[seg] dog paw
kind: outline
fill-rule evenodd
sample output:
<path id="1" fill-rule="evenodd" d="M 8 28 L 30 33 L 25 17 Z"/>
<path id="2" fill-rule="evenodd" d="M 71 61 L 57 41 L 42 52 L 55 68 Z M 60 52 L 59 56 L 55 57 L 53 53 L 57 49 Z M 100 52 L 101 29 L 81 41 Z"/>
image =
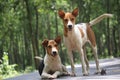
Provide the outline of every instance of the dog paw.
<path id="1" fill-rule="evenodd" d="M 58 77 L 55 76 L 50 76 L 49 79 L 54 79 Z"/>
<path id="2" fill-rule="evenodd" d="M 102 69 L 101 71 L 101 75 L 106 75 L 106 69 Z"/>
<path id="3" fill-rule="evenodd" d="M 57 78 L 57 75 L 52 75 L 51 78 L 53 79 Z"/>
<path id="4" fill-rule="evenodd" d="M 72 75 L 68 72 L 63 72 L 63 75 L 65 76 L 69 76 Z"/>
<path id="5" fill-rule="evenodd" d="M 95 72 L 94 75 L 102 74 L 101 73 L 101 72 Z"/>
<path id="6" fill-rule="evenodd" d="M 70 76 L 75 77 L 77 75 L 74 73 L 70 73 Z"/>
<path id="7" fill-rule="evenodd" d="M 88 76 L 90 74 L 87 73 L 85 74 L 82 75 L 84 76 Z"/>

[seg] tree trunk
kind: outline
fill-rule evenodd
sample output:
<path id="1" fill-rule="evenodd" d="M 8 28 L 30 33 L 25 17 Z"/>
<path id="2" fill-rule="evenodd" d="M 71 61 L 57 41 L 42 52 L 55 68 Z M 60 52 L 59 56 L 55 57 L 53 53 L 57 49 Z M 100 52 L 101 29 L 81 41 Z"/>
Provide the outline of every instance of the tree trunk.
<path id="1" fill-rule="evenodd" d="M 31 54 L 32 54 L 30 50 L 30 40 L 29 40 L 29 37 L 27 35 L 29 35 L 26 27 L 24 27 L 24 44 L 25 44 L 25 53 L 23 58 L 24 60 L 23 60 L 25 66 L 23 66 L 24 70 L 26 65 L 28 66 L 30 66 L 32 62 L 32 61 L 31 61 L 32 59 L 31 59 L 32 57 L 31 57 Z M 27 62 L 25 60 L 27 60 Z M 25 59 L 25 58 L 27 58 Z"/>
<path id="2" fill-rule="evenodd" d="M 17 40 L 18 37 L 17 37 L 13 39 L 12 37 L 13 42 L 12 46 L 13 44 L 13 51 L 15 63 L 19 65 L 22 65 L 21 62 L 21 60 L 19 52 L 18 39 Z M 18 66 L 20 67 L 22 66 Z M 14 34 L 14 36 L 15 36 L 15 35 Z"/>
<path id="3" fill-rule="evenodd" d="M 112 55 L 111 50 L 111 44 L 110 33 L 109 22 L 109 18 L 107 18 L 107 41 L 108 53 L 110 57 Z M 106 5 L 107 3 L 107 13 L 109 13 L 109 6 L 110 8 L 109 4 L 109 0 L 107 0 Z"/>
<path id="4" fill-rule="evenodd" d="M 47 28 L 48 26 L 47 32 L 47 36 L 49 40 L 51 37 L 51 28 L 49 20 L 49 14 L 47 14 Z"/>
<path id="5" fill-rule="evenodd" d="M 35 36 L 34 32 L 32 28 L 33 27 L 32 24 L 32 18 L 33 20 L 32 15 L 31 9 L 34 7 L 30 4 L 29 0 L 25 0 L 27 13 L 27 16 L 29 29 L 30 38 L 32 42 L 32 46 L 34 55 L 34 57 L 37 56 L 37 50 L 35 40 Z M 36 69 L 37 69 L 37 62 L 38 61 L 34 60 Z"/>
<path id="6" fill-rule="evenodd" d="M 114 54 L 113 52 L 114 57 L 117 57 L 117 48 L 116 35 L 116 29 L 114 25 L 113 28 L 113 32 L 112 30 L 113 34 L 113 41 L 114 43 L 113 48 Z"/>
<path id="7" fill-rule="evenodd" d="M 58 34 L 58 24 L 57 17 L 57 13 L 55 9 L 55 20 L 56 24 L 55 22 L 56 30 L 56 37 Z"/>
<path id="8" fill-rule="evenodd" d="M 118 31 L 117 29 L 118 39 L 118 45 L 115 46 L 118 46 L 118 54 L 119 56 L 117 57 L 120 57 L 120 27 L 119 29 L 120 25 L 120 1 L 118 0 L 117 0 L 117 4 L 116 2 L 117 8 L 117 21 L 118 25 L 117 23 Z"/>
<path id="9" fill-rule="evenodd" d="M 38 15 L 37 6 L 34 6 L 36 19 L 36 25 L 35 34 L 34 39 L 35 37 L 35 43 L 34 41 L 35 45 L 33 45 L 37 47 L 35 47 L 36 53 L 35 51 L 36 55 L 34 55 L 34 57 L 37 56 L 39 53 L 39 34 L 38 36 L 39 32 L 38 23 L 39 18 L 38 20 Z M 36 63 L 36 69 L 38 69 L 39 64 L 38 63 L 40 62 L 36 62 L 38 61 L 34 58 L 34 59 Z"/>
<path id="10" fill-rule="evenodd" d="M 13 49 L 14 51 L 13 46 L 13 41 L 14 39 L 13 32 L 10 28 L 10 37 L 9 35 L 10 41 L 9 48 L 10 48 L 8 52 L 9 54 L 8 53 L 9 59 L 9 63 L 11 64 L 15 63 L 14 54 Z"/>

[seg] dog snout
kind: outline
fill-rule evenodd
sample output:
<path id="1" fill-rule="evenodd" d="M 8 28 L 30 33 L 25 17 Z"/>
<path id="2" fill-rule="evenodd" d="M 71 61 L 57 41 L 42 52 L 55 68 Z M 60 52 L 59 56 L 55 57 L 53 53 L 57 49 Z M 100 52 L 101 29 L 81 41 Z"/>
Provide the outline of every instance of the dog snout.
<path id="1" fill-rule="evenodd" d="M 71 29 L 72 29 L 72 25 L 68 25 L 68 28 Z"/>
<path id="2" fill-rule="evenodd" d="M 51 52 L 54 54 L 52 55 L 57 55 L 57 52 L 55 51 Z"/>

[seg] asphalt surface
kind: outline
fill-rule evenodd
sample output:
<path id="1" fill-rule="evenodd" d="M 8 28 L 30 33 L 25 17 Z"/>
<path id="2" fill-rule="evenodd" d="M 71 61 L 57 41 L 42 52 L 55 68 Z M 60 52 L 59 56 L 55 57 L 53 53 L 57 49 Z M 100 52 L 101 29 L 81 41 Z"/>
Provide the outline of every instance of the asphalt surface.
<path id="1" fill-rule="evenodd" d="M 112 59 L 100 59 L 99 62 L 100 60 L 100 65 L 101 69 L 105 69 L 106 71 L 106 75 L 102 75 L 100 74 L 96 75 L 94 74 L 96 69 L 95 63 L 94 61 L 90 61 L 90 67 L 89 76 L 82 76 L 82 72 L 81 68 L 82 70 L 80 63 L 79 65 L 75 65 L 76 75 L 76 77 L 67 76 L 63 76 L 53 80 L 65 80 L 63 79 L 68 80 L 91 80 L 96 79 L 94 80 L 98 79 L 101 80 L 99 79 L 107 80 L 111 80 L 115 79 L 116 80 L 120 80 L 120 58 L 114 58 Z M 4 80 L 42 80 L 40 76 L 39 75 L 38 71 L 33 72 L 28 74 L 22 74 L 22 75 L 7 79 Z M 71 71 L 71 67 L 69 66 L 67 66 L 68 71 Z"/>

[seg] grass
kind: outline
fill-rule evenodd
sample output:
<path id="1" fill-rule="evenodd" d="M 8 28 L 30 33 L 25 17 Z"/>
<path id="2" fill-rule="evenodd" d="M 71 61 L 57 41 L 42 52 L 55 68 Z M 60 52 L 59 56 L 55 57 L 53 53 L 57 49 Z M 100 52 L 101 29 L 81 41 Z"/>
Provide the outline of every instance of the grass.
<path id="1" fill-rule="evenodd" d="M 17 71 L 16 68 L 18 65 L 16 64 L 9 64 L 8 53 L 4 52 L 2 59 L 3 60 L 0 60 L 2 64 L 0 64 L 0 80 L 12 77 L 20 75 L 24 73 L 28 73 L 33 71 L 34 70 L 32 66 L 27 67 L 26 69 L 21 71 Z"/>

